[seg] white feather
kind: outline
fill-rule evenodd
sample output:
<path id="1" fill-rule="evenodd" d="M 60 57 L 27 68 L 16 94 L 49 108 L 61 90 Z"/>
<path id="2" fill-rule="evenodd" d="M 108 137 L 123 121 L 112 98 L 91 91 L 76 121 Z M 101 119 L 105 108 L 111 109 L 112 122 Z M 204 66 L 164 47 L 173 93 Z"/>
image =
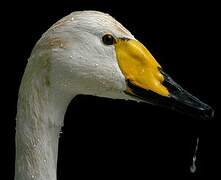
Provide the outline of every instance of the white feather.
<path id="1" fill-rule="evenodd" d="M 123 92 L 126 88 L 125 79 L 119 68 L 116 57 L 114 46 L 107 46 L 102 43 L 101 39 L 104 34 L 109 33 L 116 37 L 124 37 L 134 39 L 130 32 L 108 14 L 94 11 L 83 11 L 79 12 L 75 12 L 65 17 L 56 23 L 43 35 L 34 48 L 30 57 L 20 86 L 16 122 L 16 149 L 15 180 L 56 180 L 56 175 L 57 161 L 58 141 L 60 129 L 63 124 L 63 120 L 66 109 L 70 101 L 78 94 L 87 94 L 105 97 L 123 99 L 130 99 Z"/>

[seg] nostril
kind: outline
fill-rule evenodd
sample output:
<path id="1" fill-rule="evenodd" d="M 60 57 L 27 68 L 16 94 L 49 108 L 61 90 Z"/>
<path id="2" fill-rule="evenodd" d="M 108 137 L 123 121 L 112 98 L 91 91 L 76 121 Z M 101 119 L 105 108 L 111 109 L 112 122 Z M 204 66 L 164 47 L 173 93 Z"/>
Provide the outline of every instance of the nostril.
<path id="1" fill-rule="evenodd" d="M 165 79 L 162 73 L 161 72 L 161 68 L 160 67 L 156 67 L 158 68 L 154 70 L 153 73 L 155 77 L 159 82 L 160 80 L 160 83 L 163 83 L 164 79 Z"/>
<path id="2" fill-rule="evenodd" d="M 164 76 L 158 71 L 155 73 L 155 77 L 158 78 L 156 79 L 160 81 L 161 84 L 164 80 Z"/>

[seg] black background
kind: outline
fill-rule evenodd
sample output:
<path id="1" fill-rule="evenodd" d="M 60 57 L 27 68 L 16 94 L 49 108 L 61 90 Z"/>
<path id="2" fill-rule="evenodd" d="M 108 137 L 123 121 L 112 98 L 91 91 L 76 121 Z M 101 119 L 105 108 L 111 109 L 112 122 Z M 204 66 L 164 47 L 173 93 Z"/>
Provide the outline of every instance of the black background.
<path id="1" fill-rule="evenodd" d="M 111 178 L 127 178 L 140 179 L 140 177 L 154 179 L 161 176 L 167 178 L 175 177 L 180 178 L 189 178 L 208 177 L 212 179 L 220 171 L 218 147 L 220 143 L 218 136 L 220 127 L 218 125 L 220 82 L 220 70 L 219 66 L 220 56 L 220 37 L 218 4 L 211 2 L 180 2 L 140 1 L 91 1 L 79 0 L 66 1 L 51 1 L 43 2 L 39 1 L 27 2 L 10 2 L 1 5 L 2 10 L 1 20 L 2 38 L 1 59 L 2 65 L 1 69 L 2 111 L 3 115 L 1 119 L 2 125 L 1 147 L 3 151 L 1 164 L 4 165 L 3 174 L 5 173 L 7 179 L 14 179 L 14 142 L 17 95 L 20 82 L 27 60 L 34 45 L 41 35 L 55 22 L 64 16 L 76 10 L 97 10 L 109 13 L 113 16 L 135 35 L 152 53 L 165 70 L 180 84 L 200 99 L 209 104 L 216 110 L 215 117 L 211 122 L 195 119 L 172 111 L 142 103 L 136 103 L 131 101 L 115 100 L 86 96 L 79 96 L 71 102 L 66 114 L 64 127 L 61 135 L 58 166 L 58 179 L 82 179 L 86 177 L 106 179 Z M 189 170 L 191 163 L 197 137 L 200 137 L 197 161 L 197 170 L 195 174 L 191 174 Z"/>

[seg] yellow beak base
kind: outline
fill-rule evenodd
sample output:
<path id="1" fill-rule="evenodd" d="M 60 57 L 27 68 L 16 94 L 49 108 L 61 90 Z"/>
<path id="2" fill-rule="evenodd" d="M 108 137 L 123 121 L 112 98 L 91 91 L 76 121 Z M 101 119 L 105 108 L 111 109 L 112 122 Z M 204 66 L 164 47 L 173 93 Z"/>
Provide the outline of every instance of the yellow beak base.
<path id="1" fill-rule="evenodd" d="M 126 79 L 127 80 L 128 80 L 133 84 L 137 86 L 146 90 L 150 90 L 160 95 L 164 96 L 168 96 L 170 94 L 169 93 L 166 87 L 161 84 L 164 80 L 164 76 L 160 73 L 159 68 L 162 68 L 151 54 L 145 47 L 143 44 L 136 40 L 117 39 L 115 46 L 116 54 L 119 66 Z"/>

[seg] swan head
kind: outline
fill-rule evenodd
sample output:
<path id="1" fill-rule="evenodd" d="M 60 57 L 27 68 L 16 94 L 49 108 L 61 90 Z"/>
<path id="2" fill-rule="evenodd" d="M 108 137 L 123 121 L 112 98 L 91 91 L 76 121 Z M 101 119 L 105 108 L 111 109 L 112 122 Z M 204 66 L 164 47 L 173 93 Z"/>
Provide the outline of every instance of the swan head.
<path id="1" fill-rule="evenodd" d="M 160 65 L 154 58 L 144 45 L 135 38 L 129 31 L 113 18 L 110 15 L 95 11 L 78 11 L 70 14 L 57 22 L 43 35 L 34 48 L 30 59 L 37 59 L 41 62 L 39 59 L 43 59 L 42 62 L 47 69 L 48 84 L 51 88 L 56 89 L 64 96 L 68 96 L 73 97 L 78 94 L 84 94 L 119 99 L 127 99 L 146 102 L 171 108 L 181 111 L 188 108 L 188 112 L 192 112 L 200 114 L 205 120 L 212 116 L 213 112 L 212 108 L 191 95 L 174 82 L 162 69 Z"/>

